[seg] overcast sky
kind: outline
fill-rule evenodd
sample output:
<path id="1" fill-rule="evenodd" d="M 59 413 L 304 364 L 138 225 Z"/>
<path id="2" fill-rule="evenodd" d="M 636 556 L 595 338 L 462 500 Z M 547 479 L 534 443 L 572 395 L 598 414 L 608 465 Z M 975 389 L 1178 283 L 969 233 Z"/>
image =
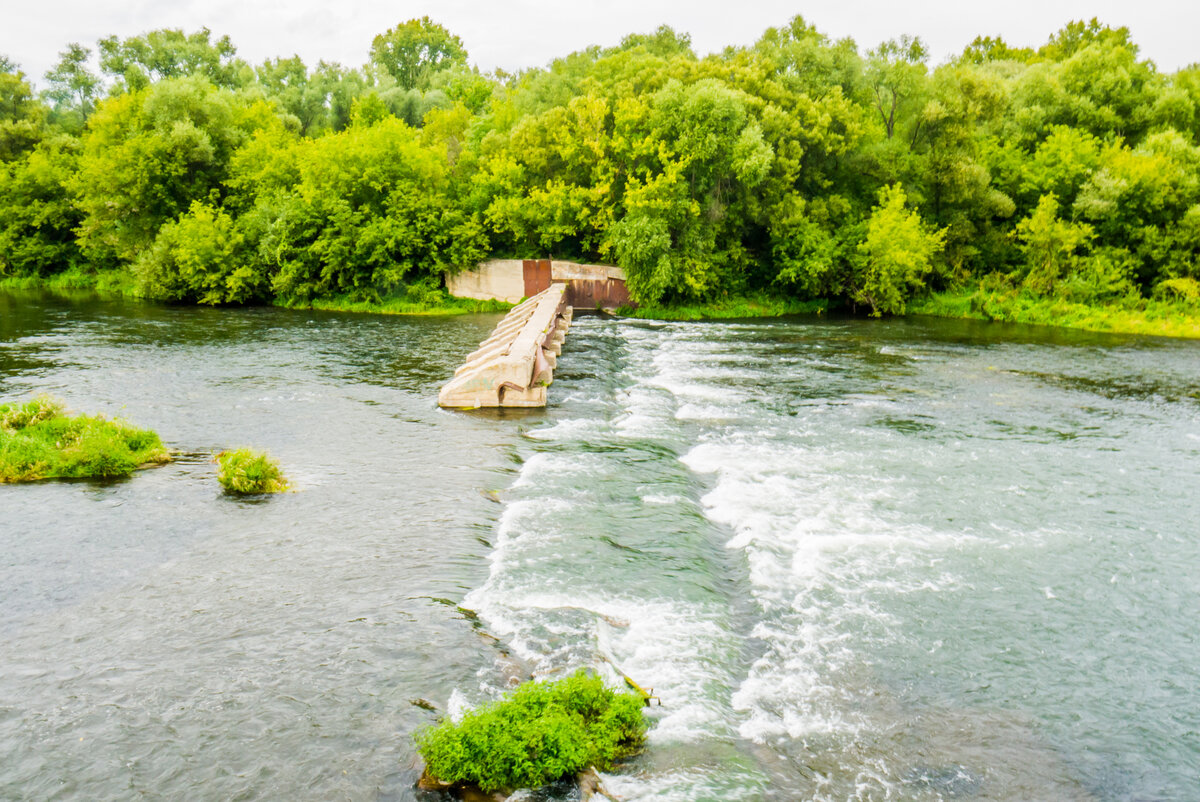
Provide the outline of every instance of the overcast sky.
<path id="1" fill-rule="evenodd" d="M 692 35 L 696 51 L 702 55 L 730 45 L 750 44 L 769 26 L 780 25 L 798 13 L 834 39 L 851 35 L 863 49 L 904 33 L 919 35 L 928 43 L 936 62 L 958 52 L 977 35 L 1000 35 L 1013 45 L 1039 45 L 1068 20 L 1096 17 L 1110 25 L 1128 25 L 1143 54 L 1168 72 L 1200 60 L 1200 0 L 1002 0 L 990 3 L 967 0 L 841 0 L 837 2 L 786 2 L 775 0 L 399 0 L 94 0 L 4 0 L 0 18 L 0 53 L 10 56 L 37 82 L 70 41 L 94 48 L 97 39 L 109 35 L 129 36 L 165 26 L 193 30 L 206 25 L 217 35 L 229 34 L 242 57 L 255 64 L 273 56 L 300 55 L 310 66 L 322 59 L 356 67 L 365 62 L 372 37 L 403 20 L 427 14 L 463 38 L 473 62 L 486 71 L 499 66 L 508 70 L 543 65 L 554 58 L 593 44 L 612 45 L 627 33 L 649 31 L 664 23 Z"/>

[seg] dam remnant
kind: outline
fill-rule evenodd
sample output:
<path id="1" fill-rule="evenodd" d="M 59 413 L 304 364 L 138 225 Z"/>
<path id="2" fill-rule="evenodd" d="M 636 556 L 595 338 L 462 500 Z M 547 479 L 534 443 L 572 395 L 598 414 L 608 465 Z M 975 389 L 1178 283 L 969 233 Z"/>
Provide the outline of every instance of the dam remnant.
<path id="1" fill-rule="evenodd" d="M 546 388 L 552 382 L 554 369 L 573 316 L 573 308 L 566 303 L 567 284 L 556 282 L 512 309 L 480 346 L 455 372 L 454 378 L 441 388 L 438 400 L 441 407 L 464 408 L 497 407 L 543 407 L 546 403 Z"/>

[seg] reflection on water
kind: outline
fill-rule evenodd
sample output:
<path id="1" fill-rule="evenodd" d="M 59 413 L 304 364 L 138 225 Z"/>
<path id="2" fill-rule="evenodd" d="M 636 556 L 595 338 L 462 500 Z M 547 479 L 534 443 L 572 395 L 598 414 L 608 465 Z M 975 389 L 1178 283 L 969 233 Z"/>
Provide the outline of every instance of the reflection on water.
<path id="1" fill-rule="evenodd" d="M 120 483 L 42 483 L 0 489 L 0 798 L 415 798 L 411 732 L 435 717 L 414 699 L 451 709 L 490 698 L 531 673 L 545 677 L 582 665 L 629 674 L 661 697 L 648 750 L 608 783 L 624 800 L 967 799 L 1185 799 L 1200 774 L 1200 651 L 1193 634 L 1200 598 L 1195 584 L 1200 352 L 1197 344 L 930 320 L 668 324 L 581 317 L 567 342 L 548 410 L 459 414 L 436 409 L 435 390 L 498 318 L 404 319 L 269 310 L 206 310 L 0 296 L 0 401 L 51 391 L 77 409 L 123 415 L 158 430 L 183 458 Z M 220 496 L 209 455 L 242 443 L 271 450 L 301 491 L 251 503 Z"/>

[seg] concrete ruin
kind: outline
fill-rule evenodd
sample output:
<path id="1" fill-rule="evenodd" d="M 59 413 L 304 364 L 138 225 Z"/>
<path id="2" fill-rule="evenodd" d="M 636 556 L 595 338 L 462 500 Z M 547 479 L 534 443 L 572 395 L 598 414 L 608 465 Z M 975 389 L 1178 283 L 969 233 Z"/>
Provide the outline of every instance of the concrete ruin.
<path id="1" fill-rule="evenodd" d="M 553 372 L 573 316 L 573 308 L 567 304 L 565 283 L 555 283 L 512 309 L 474 353 L 468 356 L 451 381 L 443 386 L 439 394 L 439 404 L 444 407 L 459 408 L 504 407 L 543 407 L 546 403 L 546 388 L 553 380 Z"/>
<path id="2" fill-rule="evenodd" d="M 526 297 L 531 297 L 555 283 L 567 284 L 567 303 L 578 309 L 611 308 L 632 305 L 625 283 L 625 274 L 619 267 L 605 265 L 593 265 L 548 259 L 506 260 L 497 259 L 481 263 L 474 269 L 447 277 L 447 288 L 452 296 L 485 300 L 490 298 L 514 304 Z"/>

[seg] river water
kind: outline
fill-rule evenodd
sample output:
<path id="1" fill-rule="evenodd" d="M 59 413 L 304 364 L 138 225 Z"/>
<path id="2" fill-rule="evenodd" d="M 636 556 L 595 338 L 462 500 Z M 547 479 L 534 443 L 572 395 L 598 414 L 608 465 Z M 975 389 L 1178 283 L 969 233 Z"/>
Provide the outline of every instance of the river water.
<path id="1" fill-rule="evenodd" d="M 571 331 L 546 411 L 461 414 L 437 409 L 436 390 L 499 317 L 420 319 L 258 309 L 227 311 L 0 295 L 0 402 L 49 391 L 77 410 L 123 416 L 159 432 L 180 458 L 127 480 L 0 486 L 0 799 L 418 800 L 412 733 L 436 718 L 414 699 L 452 711 L 489 699 L 523 676 L 617 667 L 658 695 L 647 752 L 607 778 L 622 800 L 1192 800 L 1200 797 L 1200 343 L 933 320 L 659 323 L 580 317 Z M 280 460 L 299 492 L 243 501 L 220 495 L 211 455 L 242 444 L 267 449 Z"/>

